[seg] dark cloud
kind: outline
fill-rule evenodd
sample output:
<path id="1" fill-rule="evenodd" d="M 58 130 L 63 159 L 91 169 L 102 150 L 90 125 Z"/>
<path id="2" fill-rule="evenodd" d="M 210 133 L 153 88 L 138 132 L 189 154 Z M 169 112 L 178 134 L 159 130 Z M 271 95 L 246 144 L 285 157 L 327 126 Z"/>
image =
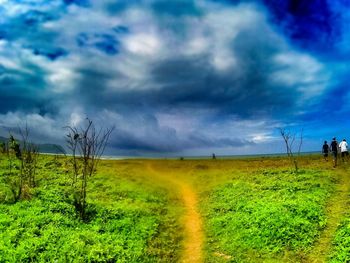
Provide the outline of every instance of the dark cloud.
<path id="1" fill-rule="evenodd" d="M 48 100 L 45 95 L 46 84 L 41 75 L 43 72 L 39 68 L 34 65 L 27 65 L 28 72 L 26 73 L 19 71 L 14 70 L 10 70 L 2 66 L 0 72 L 0 112 L 5 113 L 9 111 L 22 110 L 33 110 L 45 111 Z"/>
<path id="2" fill-rule="evenodd" d="M 105 5 L 104 3 L 104 8 L 109 15 L 115 15 L 119 14 L 128 9 L 139 5 L 143 5 L 144 1 L 140 0 L 129 0 L 127 1 L 108 1 Z"/>
<path id="3" fill-rule="evenodd" d="M 254 145 L 256 144 L 252 141 L 247 141 L 249 140 L 234 138 L 236 139 L 228 138 L 209 138 L 205 136 L 198 134 L 191 134 L 188 139 L 187 147 L 192 148 L 196 148 L 201 147 L 205 148 L 216 147 L 241 147 L 249 145 Z"/>
<path id="4" fill-rule="evenodd" d="M 67 5 L 71 5 L 73 4 L 79 6 L 85 7 L 89 7 L 90 5 L 90 1 L 88 0 L 63 0 L 63 3 Z"/>
<path id="5" fill-rule="evenodd" d="M 91 66 L 80 70 L 82 76 L 77 93 L 91 104 L 110 109 L 135 108 L 151 108 L 155 111 L 164 110 L 170 110 L 176 108 L 188 108 L 193 109 L 210 108 L 216 110 L 218 114 L 225 114 L 234 115 L 244 118 L 255 116 L 267 115 L 284 116 L 293 114 L 296 105 L 304 94 L 297 92 L 297 86 L 284 87 L 271 81 L 271 74 L 278 69 L 273 59 L 281 50 L 273 36 L 252 37 L 257 33 L 253 30 L 239 33 L 230 47 L 235 51 L 237 67 L 219 73 L 211 63 L 211 59 L 208 55 L 194 56 L 181 56 L 162 60 L 151 66 L 147 88 L 131 89 L 124 87 L 114 90 L 107 89 L 110 79 L 118 79 L 122 81 L 125 76 L 116 74 L 104 69 L 98 69 Z"/>
<path id="6" fill-rule="evenodd" d="M 112 135 L 119 140 L 110 143 L 110 147 L 111 147 L 125 151 L 129 151 L 145 153 L 172 153 L 177 151 L 182 150 L 180 145 L 178 144 L 178 140 L 167 136 L 169 134 L 163 134 L 163 138 L 166 137 L 168 141 L 164 143 L 159 142 L 154 138 L 136 137 L 132 131 L 128 132 L 118 130 Z"/>
<path id="7" fill-rule="evenodd" d="M 77 100 L 81 103 L 91 108 L 102 109 L 100 108 L 112 109 L 119 101 L 123 101 L 123 98 L 118 98 L 118 94 L 110 94 L 107 89 L 108 83 L 114 77 L 112 72 L 106 70 L 95 68 L 92 66 L 86 65 L 85 67 L 78 69 L 81 77 L 78 83 L 76 83 L 76 89 L 72 92 L 71 97 L 73 100 Z"/>
<path id="8" fill-rule="evenodd" d="M 100 51 L 104 52 L 108 55 L 115 55 L 119 53 L 119 46 L 120 44 L 118 40 L 113 35 L 105 33 L 105 34 L 98 33 L 92 34 L 84 33 L 80 33 L 76 38 L 77 45 L 82 48 L 87 47 L 94 47 Z M 125 32 L 126 28 L 122 27 L 118 27 L 116 28 L 120 31 Z"/>
<path id="9" fill-rule="evenodd" d="M 136 131 L 131 131 L 115 130 L 113 137 L 116 138 L 112 141 L 110 146 L 125 151 L 129 151 L 145 153 L 175 153 L 190 149 L 206 149 L 210 148 L 233 147 L 253 146 L 256 143 L 243 139 L 221 138 L 209 137 L 203 134 L 197 133 L 193 133 L 184 138 L 179 138 L 176 133 L 176 130 L 172 129 L 162 129 L 158 126 L 155 126 L 155 137 L 149 134 L 146 138 L 144 135 L 138 136 Z"/>
<path id="10" fill-rule="evenodd" d="M 68 52 L 61 48 L 51 47 L 47 49 L 43 48 L 37 48 L 39 49 L 34 48 L 33 50 L 33 52 L 35 55 L 39 55 L 44 56 L 50 59 L 51 60 L 55 60 L 63 56 L 69 55 L 68 54 Z"/>
<path id="11" fill-rule="evenodd" d="M 116 26 L 113 28 L 114 29 L 112 30 L 118 34 L 126 34 L 130 32 L 128 27 L 120 25 Z"/>
<path id="12" fill-rule="evenodd" d="M 201 14 L 201 12 L 199 8 L 197 8 L 195 1 L 191 0 L 182 0 L 172 1 L 162 0 L 160 1 L 154 1 L 151 6 L 154 11 L 155 12 L 159 15 L 167 15 L 176 16 L 176 17 L 189 15 L 194 16 Z"/>
<path id="13" fill-rule="evenodd" d="M 263 62 L 256 59 L 255 61 L 244 60 L 240 66 L 243 71 L 236 75 L 234 71 L 223 74 L 217 74 L 208 64 L 200 60 L 182 59 L 178 59 L 174 61 L 164 61 L 155 67 L 153 74 L 157 83 L 163 84 L 163 88 L 149 94 L 150 98 L 150 103 L 164 107 L 213 108 L 223 112 L 234 114 L 243 118 L 260 114 L 273 114 L 272 110 L 285 114 L 292 108 L 300 95 L 296 93 L 293 88 L 281 90 L 280 87 L 269 82 L 268 77 L 269 71 L 267 63 L 263 63 L 264 67 L 258 64 Z M 286 109 L 285 105 L 291 106 Z M 246 65 L 251 62 L 253 65 Z"/>
<path id="14" fill-rule="evenodd" d="M 197 16 L 201 14 L 201 10 L 197 6 L 196 1 L 192 0 L 178 0 L 174 1 L 160 0 L 145 1 L 139 0 L 131 0 L 127 1 L 115 1 L 107 2 L 104 7 L 108 14 L 112 15 L 119 14 L 134 7 L 139 7 L 148 8 L 154 12 L 158 16 L 172 16 L 176 17 L 189 16 Z"/>

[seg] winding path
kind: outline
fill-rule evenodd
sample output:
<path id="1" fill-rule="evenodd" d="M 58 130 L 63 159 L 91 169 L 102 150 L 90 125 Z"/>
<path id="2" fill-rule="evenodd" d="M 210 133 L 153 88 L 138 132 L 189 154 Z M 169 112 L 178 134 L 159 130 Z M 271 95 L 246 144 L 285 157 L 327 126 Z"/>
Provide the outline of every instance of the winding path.
<path id="1" fill-rule="evenodd" d="M 157 182 L 167 186 L 171 191 L 178 192 L 179 197 L 182 199 L 185 211 L 182 220 L 184 231 L 183 252 L 181 256 L 180 262 L 185 263 L 203 263 L 203 258 L 202 249 L 204 241 L 204 235 L 202 227 L 202 220 L 198 210 L 198 199 L 195 191 L 190 183 L 185 178 L 186 174 L 182 174 L 176 170 L 164 167 L 157 167 L 157 163 L 150 161 L 147 165 L 147 169 L 157 181 Z M 332 241 L 336 232 L 337 228 L 344 217 L 350 206 L 349 194 L 350 190 L 349 170 L 340 166 L 336 172 L 336 180 L 337 180 L 335 192 L 329 199 L 327 207 L 327 215 L 328 221 L 326 227 L 310 252 L 305 258 L 303 262 L 316 263 L 326 262 L 331 249 Z M 216 256 L 225 257 L 226 260 L 230 260 L 223 255 L 219 254 Z"/>
<path id="2" fill-rule="evenodd" d="M 202 252 L 202 248 L 204 236 L 202 228 L 202 220 L 200 215 L 197 209 L 198 199 L 196 194 L 191 185 L 177 176 L 173 171 L 169 170 L 157 170 L 151 162 L 147 166 L 148 170 L 159 180 L 165 183 L 172 184 L 169 186 L 176 188 L 181 196 L 185 209 L 185 213 L 183 217 L 183 223 L 185 232 L 184 236 L 185 240 L 184 239 L 183 247 L 184 251 L 181 257 L 181 262 L 186 263 L 199 263 L 203 262 Z"/>

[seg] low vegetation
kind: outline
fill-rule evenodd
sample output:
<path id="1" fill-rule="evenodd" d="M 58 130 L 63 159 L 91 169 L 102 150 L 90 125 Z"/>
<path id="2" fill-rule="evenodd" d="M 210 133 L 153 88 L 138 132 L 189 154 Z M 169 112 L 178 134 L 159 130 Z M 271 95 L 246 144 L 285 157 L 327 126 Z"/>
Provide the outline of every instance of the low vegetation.
<path id="1" fill-rule="evenodd" d="M 348 216 L 341 224 L 339 227 L 333 242 L 334 246 L 334 250 L 330 257 L 330 262 L 334 263 L 341 262 L 349 262 L 350 260 L 350 216 Z"/>
<path id="2" fill-rule="evenodd" d="M 38 186 L 29 191 L 25 198 L 15 204 L 10 190 L 5 181 L 8 166 L 6 158 L 1 156 L 0 166 L 0 262 L 171 262 L 177 261 L 181 234 L 177 221 L 179 215 L 177 200 L 172 198 L 164 189 L 147 183 L 141 174 L 135 172 L 135 166 L 126 164 L 117 167 L 113 162 L 102 162 L 101 171 L 96 174 L 88 188 L 89 194 L 86 212 L 87 218 L 86 222 L 81 221 L 74 206 L 74 198 L 70 189 L 71 185 L 69 179 L 71 175 L 67 172 L 65 159 L 51 156 L 40 156 L 40 161 L 38 165 Z"/>
<path id="3" fill-rule="evenodd" d="M 198 160 L 103 160 L 94 176 L 90 178 L 87 188 L 85 220 L 81 220 L 79 213 L 75 207 L 75 198 L 72 189 L 72 169 L 71 158 L 39 155 L 37 165 L 35 187 L 25 188 L 25 195 L 16 203 L 7 180 L 9 173 L 9 165 L 6 154 L 0 154 L 0 262 L 179 262 L 184 251 L 184 212 L 182 198 L 173 183 L 175 178 L 189 186 L 198 198 L 198 210 L 201 214 L 204 235 L 203 246 L 203 262 L 346 262 L 350 260 L 350 215 L 346 200 L 342 200 L 343 208 L 335 215 L 330 215 L 331 207 L 337 203 L 339 192 L 342 184 L 347 184 L 348 164 L 343 164 L 335 170 L 318 155 L 300 157 L 298 174 L 290 166 L 290 160 L 284 157 L 256 158 L 225 160 L 216 159 Z M 12 160 L 12 174 L 20 171 L 20 160 Z M 327 230 L 329 235 L 328 246 L 322 247 L 325 242 L 319 242 Z M 325 257 L 313 252 L 316 246 L 325 253 Z M 349 193 L 343 192 L 342 198 L 349 198 Z M 309 258 L 313 254 L 320 258 Z"/>
<path id="4" fill-rule="evenodd" d="M 298 258 L 300 252 L 300 259 L 307 252 L 320 234 L 321 230 L 326 226 L 327 220 L 325 210 L 325 204 L 332 191 L 331 180 L 328 174 L 317 171 L 304 171 L 296 176 L 288 171 L 273 170 L 255 174 L 249 177 L 242 175 L 223 185 L 216 187 L 204 203 L 204 214 L 207 222 L 208 240 L 208 252 L 213 255 L 224 254 L 240 262 L 248 262 L 252 258 L 259 258 L 259 262 L 265 259 L 282 257 L 286 254 Z M 214 257 L 211 262 L 216 262 Z"/>

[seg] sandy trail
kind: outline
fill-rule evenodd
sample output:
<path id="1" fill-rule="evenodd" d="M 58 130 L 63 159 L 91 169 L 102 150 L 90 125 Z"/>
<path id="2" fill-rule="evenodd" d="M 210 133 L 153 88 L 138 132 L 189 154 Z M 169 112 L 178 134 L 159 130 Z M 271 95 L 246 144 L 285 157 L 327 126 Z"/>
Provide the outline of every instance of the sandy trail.
<path id="1" fill-rule="evenodd" d="M 202 252 L 202 248 L 204 237 L 202 226 L 202 220 L 197 208 L 198 200 L 197 196 L 191 185 L 180 178 L 176 176 L 176 172 L 169 170 L 157 170 L 152 164 L 148 164 L 147 167 L 148 169 L 156 178 L 164 183 L 171 184 L 170 186 L 177 189 L 183 201 L 185 212 L 183 219 L 184 229 L 185 230 L 183 247 L 184 251 L 181 257 L 181 262 L 186 263 L 199 263 L 203 262 Z"/>
<path id="2" fill-rule="evenodd" d="M 334 236 L 337 228 L 346 214 L 349 208 L 349 197 L 350 187 L 349 172 L 340 168 L 337 172 L 337 177 L 338 183 L 337 183 L 335 192 L 328 202 L 327 209 L 327 214 L 328 220 L 327 225 L 325 229 L 322 233 L 314 248 L 310 253 L 308 262 L 319 263 L 327 261 L 327 257 L 329 254 Z"/>

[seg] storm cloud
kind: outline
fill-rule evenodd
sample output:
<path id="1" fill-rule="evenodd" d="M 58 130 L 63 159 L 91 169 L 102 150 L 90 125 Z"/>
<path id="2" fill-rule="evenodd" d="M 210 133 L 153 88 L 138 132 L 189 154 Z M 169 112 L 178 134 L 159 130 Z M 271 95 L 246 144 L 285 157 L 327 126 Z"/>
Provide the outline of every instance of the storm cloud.
<path id="1" fill-rule="evenodd" d="M 335 113 L 339 117 L 350 111 L 347 107 L 324 107 L 328 101 L 328 96 L 341 94 L 345 101 L 349 96 L 344 87 L 348 74 L 343 61 L 335 61 L 335 57 L 348 54 L 345 37 L 348 33 L 343 25 L 350 16 L 337 16 L 342 4 L 323 4 L 313 1 L 301 5 L 286 1 L 279 5 L 263 1 L 187 1 L 183 0 L 171 2 L 159 0 L 145 1 L 96 1 L 0 1 L 0 100 L 0 125 L 2 134 L 27 121 L 31 127 L 36 140 L 63 143 L 64 125 L 81 125 L 87 116 L 102 126 L 116 126 L 108 150 L 112 154 L 137 155 L 157 155 L 209 154 L 214 151 L 220 154 L 233 154 L 280 151 L 281 147 L 273 145 L 278 143 L 277 126 L 308 127 L 322 125 L 322 115 L 328 122 Z M 306 132 L 306 137 L 313 141 L 308 147 L 339 130 L 327 130 L 316 135 Z"/>

